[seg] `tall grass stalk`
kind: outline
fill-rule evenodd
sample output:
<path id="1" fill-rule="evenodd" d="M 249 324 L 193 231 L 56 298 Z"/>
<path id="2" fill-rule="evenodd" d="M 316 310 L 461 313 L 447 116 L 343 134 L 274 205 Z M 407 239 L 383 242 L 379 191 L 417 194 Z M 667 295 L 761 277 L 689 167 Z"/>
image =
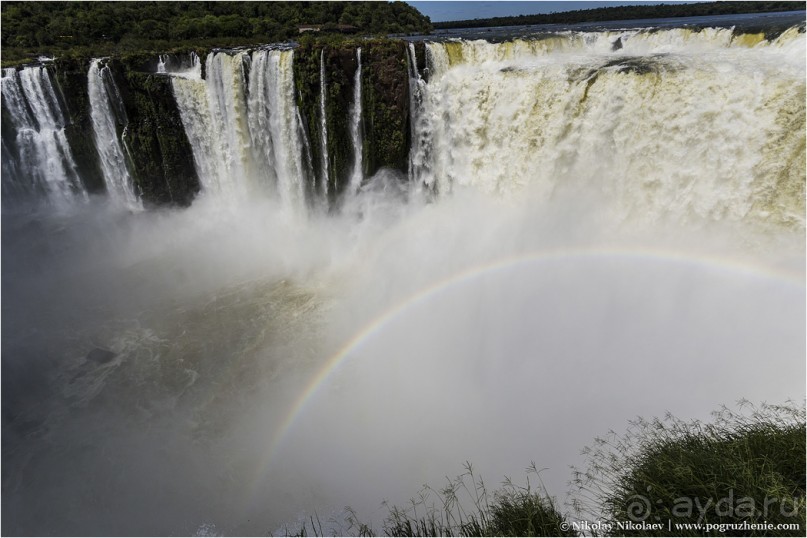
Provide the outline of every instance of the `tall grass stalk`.
<path id="1" fill-rule="evenodd" d="M 530 482 L 530 476 L 535 475 L 540 481 L 539 472 L 534 463 L 528 468 L 526 485 L 520 486 L 506 478 L 501 488 L 489 493 L 484 481 L 475 475 L 472 465 L 466 461 L 464 473 L 453 479 L 447 478 L 446 486 L 438 490 L 427 485 L 405 506 L 387 505 L 388 512 L 381 529 L 386 536 L 575 536 L 567 527 L 565 518 L 556 507 L 555 502 L 542 487 L 537 491 Z M 377 534 L 367 525 L 358 523 L 358 517 L 351 521 L 362 536 Z"/>
<path id="2" fill-rule="evenodd" d="M 756 535 L 805 536 L 805 408 L 791 402 L 784 406 L 766 405 L 755 407 L 743 400 L 737 412 L 724 407 L 713 414 L 713 421 L 709 424 L 698 421 L 685 422 L 668 414 L 662 419 L 647 420 L 640 418 L 634 421 L 626 434 L 618 435 L 612 431 L 584 450 L 588 466 L 585 470 L 573 469 L 573 508 L 580 519 L 604 521 L 611 535 L 661 535 L 704 536 L 707 526 L 723 535 Z M 627 523 L 662 523 L 659 529 L 625 528 Z M 790 528 L 762 528 L 768 524 Z"/>

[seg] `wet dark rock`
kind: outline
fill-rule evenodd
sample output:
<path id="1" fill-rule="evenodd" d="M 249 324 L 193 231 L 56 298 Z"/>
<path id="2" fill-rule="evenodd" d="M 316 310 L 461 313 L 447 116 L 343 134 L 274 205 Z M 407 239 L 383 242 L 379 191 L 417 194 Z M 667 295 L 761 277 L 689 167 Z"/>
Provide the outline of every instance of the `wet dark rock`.
<path id="1" fill-rule="evenodd" d="M 630 73 L 640 75 L 652 73 L 658 71 L 658 64 L 653 57 L 627 57 L 613 60 L 606 63 L 602 68 L 615 68 L 618 72 Z"/>
<path id="2" fill-rule="evenodd" d="M 88 192 L 104 192 L 105 184 L 98 155 L 92 135 L 92 125 L 88 92 L 87 87 L 88 83 L 87 76 L 91 59 L 64 58 L 56 60 L 48 69 L 52 71 L 52 78 L 64 104 L 69 120 L 65 128 L 65 133 L 78 169 L 78 174 Z"/>
<path id="3" fill-rule="evenodd" d="M 122 141 L 127 148 L 135 183 L 145 201 L 157 204 L 189 205 L 200 189 L 200 185 L 193 161 L 193 152 L 185 131 L 173 93 L 171 81 L 169 77 L 126 69 L 125 64 L 112 61 L 112 68 L 122 99 L 128 121 Z"/>

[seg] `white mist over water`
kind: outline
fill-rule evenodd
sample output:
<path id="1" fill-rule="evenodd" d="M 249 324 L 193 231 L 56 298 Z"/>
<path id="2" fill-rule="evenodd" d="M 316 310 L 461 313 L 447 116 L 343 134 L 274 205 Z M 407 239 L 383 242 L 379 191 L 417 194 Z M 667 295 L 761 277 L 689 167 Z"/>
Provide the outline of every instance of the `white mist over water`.
<path id="1" fill-rule="evenodd" d="M 425 482 L 439 488 L 443 476 L 458 474 L 468 459 L 493 487 L 506 475 L 518 482 L 523 468 L 535 460 L 547 489 L 562 502 L 579 450 L 610 429 L 622 431 L 630 418 L 671 412 L 682 418 L 707 418 L 710 411 L 740 399 L 775 402 L 804 398 L 805 353 L 804 224 L 804 36 L 791 36 L 801 49 L 710 47 L 698 41 L 679 43 L 677 55 L 625 60 L 620 52 L 597 48 L 458 63 L 471 48 L 490 52 L 508 45 L 429 44 L 430 79 L 420 81 L 421 178 L 441 191 L 428 203 L 391 171 L 377 173 L 333 216 L 290 212 L 281 193 L 242 199 L 225 194 L 237 181 L 259 181 L 258 176 L 213 175 L 191 209 L 129 214 L 95 201 L 71 215 L 3 213 L 3 375 L 15 385 L 4 385 L 3 530 L 5 534 L 188 534 L 213 528 L 227 534 L 263 534 L 315 513 L 324 521 L 348 504 L 379 532 L 384 500 L 404 505 Z M 174 78 L 174 86 L 201 176 L 206 149 L 213 168 L 227 139 L 263 149 L 267 160 L 300 153 L 277 151 L 275 132 L 295 149 L 290 108 L 271 100 L 285 94 L 267 87 L 248 95 L 282 123 L 268 126 L 264 146 L 257 146 L 247 97 L 240 104 L 207 96 L 226 91 L 237 99 L 243 59 L 208 58 L 208 81 Z M 261 70 L 270 81 L 283 70 L 282 54 L 251 55 L 250 85 Z M 206 129 L 215 115 L 233 112 L 228 129 Z M 258 158 L 238 150 L 232 165 L 247 170 Z M 213 101 L 233 108 L 216 113 Z"/>

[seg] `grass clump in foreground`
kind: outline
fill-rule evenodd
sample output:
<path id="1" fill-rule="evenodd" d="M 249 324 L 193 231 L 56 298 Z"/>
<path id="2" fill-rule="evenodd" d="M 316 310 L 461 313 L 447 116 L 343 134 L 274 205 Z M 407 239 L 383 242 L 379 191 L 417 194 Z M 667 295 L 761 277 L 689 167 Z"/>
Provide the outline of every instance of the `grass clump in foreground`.
<path id="1" fill-rule="evenodd" d="M 804 536 L 807 529 L 805 506 L 806 463 L 805 458 L 805 408 L 791 402 L 783 406 L 765 405 L 755 407 L 740 401 L 739 412 L 724 408 L 714 413 L 712 423 L 682 421 L 668 414 L 664 419 L 637 419 L 623 436 L 612 432 L 582 451 L 587 458 L 587 470 L 574 469 L 569 497 L 574 517 L 561 514 L 554 499 L 542 488 L 538 492 L 530 485 L 530 475 L 540 475 L 534 463 L 527 470 L 527 485 L 519 486 L 506 478 L 503 487 L 490 494 L 482 480 L 475 477 L 471 464 L 465 463 L 465 472 L 438 491 L 426 485 L 406 507 L 390 506 L 380 530 L 388 536 L 579 536 Z M 380 534 L 348 508 L 346 519 L 335 523 L 340 531 L 325 531 L 320 521 L 310 518 L 311 528 L 304 523 L 295 535 L 345 535 L 374 536 Z"/>
<path id="2" fill-rule="evenodd" d="M 383 503 L 389 509 L 380 529 L 385 536 L 576 536 L 565 518 L 556 507 L 555 501 L 544 492 L 535 491 L 531 485 L 528 475 L 540 473 L 533 464 L 529 467 L 526 486 L 518 486 L 507 478 L 502 487 L 490 494 L 483 480 L 476 477 L 471 464 L 466 462 L 464 473 L 447 483 L 442 489 L 436 490 L 427 485 L 423 487 L 416 498 L 412 498 L 406 507 L 400 507 Z M 296 533 L 286 533 L 295 536 L 357 535 L 362 536 L 381 536 L 371 525 L 361 521 L 353 509 L 347 508 L 344 521 L 330 521 L 338 530 L 325 530 L 320 519 L 311 518 L 300 526 Z"/>
<path id="3" fill-rule="evenodd" d="M 701 536 L 718 533 L 731 536 L 805 536 L 805 411 L 803 406 L 752 406 L 746 402 L 740 402 L 741 413 L 724 408 L 714 414 L 714 420 L 710 425 L 697 421 L 685 422 L 668 415 L 663 420 L 635 420 L 625 435 L 619 436 L 612 432 L 605 438 L 597 439 L 594 446 L 585 450 L 589 465 L 586 471 L 575 470 L 573 501 L 580 517 L 592 521 L 604 521 L 607 535 L 678 536 Z"/>
<path id="4" fill-rule="evenodd" d="M 558 510 L 553 499 L 544 491 L 534 491 L 529 480 L 529 474 L 539 475 L 534 463 L 528 468 L 527 486 L 518 486 L 509 479 L 505 480 L 503 487 L 494 492 L 491 499 L 482 480 L 476 480 L 471 464 L 466 462 L 465 473 L 451 481 L 439 492 L 426 486 L 420 493 L 419 498 L 410 500 L 410 506 L 403 508 L 392 506 L 383 525 L 384 533 L 389 536 L 575 536 L 564 517 Z M 363 530 L 373 533 L 365 526 Z"/>

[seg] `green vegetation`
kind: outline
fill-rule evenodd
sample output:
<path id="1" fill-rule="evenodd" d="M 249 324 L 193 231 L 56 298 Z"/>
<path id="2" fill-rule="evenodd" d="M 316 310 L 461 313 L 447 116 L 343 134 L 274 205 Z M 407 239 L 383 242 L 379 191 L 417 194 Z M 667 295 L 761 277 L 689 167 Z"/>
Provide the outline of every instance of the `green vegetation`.
<path id="1" fill-rule="evenodd" d="M 381 35 L 393 33 L 428 33 L 431 29 L 429 19 L 404 2 L 84 2 L 62 2 L 3 2 L 0 8 L 3 30 L 0 40 L 6 62 L 23 60 L 44 53 L 63 55 L 70 52 L 75 56 L 93 56 L 118 54 L 128 51 L 170 52 L 177 47 L 250 45 L 285 41 L 297 38 L 301 26 L 316 27 L 305 33 L 356 32 L 365 35 Z"/>
<path id="2" fill-rule="evenodd" d="M 471 465 L 466 462 L 466 472 L 447 484 L 442 490 L 436 491 L 426 487 L 421 491 L 418 499 L 412 499 L 408 508 L 390 507 L 389 514 L 383 524 L 384 533 L 389 536 L 575 536 L 562 524 L 567 521 L 556 508 L 553 500 L 546 493 L 533 491 L 528 478 L 526 486 L 517 486 L 508 480 L 490 499 L 484 482 L 475 478 Z M 528 470 L 528 474 L 538 472 L 534 464 Z M 435 497 L 438 503 L 434 503 L 431 497 Z"/>
<path id="3" fill-rule="evenodd" d="M 403 172 L 407 169 L 409 142 L 408 82 L 406 44 L 403 40 L 342 38 L 316 39 L 305 36 L 295 50 L 294 66 L 297 101 L 309 139 L 317 188 L 322 189 L 321 165 L 322 153 L 320 133 L 321 112 L 320 97 L 320 62 L 324 50 L 326 78 L 326 104 L 325 111 L 328 141 L 329 204 L 334 205 L 349 182 L 354 160 L 349 121 L 354 95 L 355 71 L 357 67 L 356 49 L 361 46 L 363 66 L 361 83 L 362 87 L 363 172 L 365 177 L 371 176 L 382 167 L 394 168 Z"/>
<path id="4" fill-rule="evenodd" d="M 410 132 L 409 125 L 409 97 L 406 43 L 399 40 L 376 40 L 362 45 L 362 53 L 368 69 L 363 70 L 362 89 L 364 133 L 364 175 L 370 177 L 383 167 L 392 168 L 403 171 L 407 170 Z"/>
<path id="5" fill-rule="evenodd" d="M 528 468 L 526 486 L 518 486 L 508 479 L 491 496 L 482 480 L 477 478 L 468 462 L 464 473 L 437 491 L 426 485 L 406 507 L 390 506 L 380 530 L 388 536 L 704 536 L 805 536 L 805 408 L 791 404 L 783 406 L 761 405 L 758 409 L 742 401 L 738 413 L 724 408 L 714 414 L 713 423 L 685 422 L 668 415 L 663 419 L 636 419 L 624 436 L 611 432 L 605 438 L 597 438 L 594 447 L 585 449 L 589 467 L 584 471 L 573 469 L 571 504 L 576 515 L 563 514 L 543 487 L 537 492 L 530 483 L 530 475 L 540 475 L 534 463 Z M 350 508 L 345 522 L 332 522 L 340 535 L 378 536 L 379 532 L 361 519 Z M 321 520 L 312 518 L 295 530 L 294 535 L 327 535 L 335 531 L 323 527 Z"/>
<path id="6" fill-rule="evenodd" d="M 294 52 L 294 77 L 299 108 L 309 137 L 312 153 L 312 162 L 317 181 L 318 189 L 322 189 L 321 163 L 322 159 L 320 94 L 321 90 L 320 63 L 324 49 L 326 102 L 325 119 L 327 130 L 328 166 L 328 203 L 333 206 L 344 188 L 348 184 L 353 162 L 349 120 L 349 113 L 353 98 L 353 76 L 358 65 L 355 48 L 359 44 L 353 39 L 330 39 L 325 42 L 306 36 Z"/>
<path id="7" fill-rule="evenodd" d="M 805 528 L 805 409 L 794 405 L 750 407 L 745 401 L 741 406 L 748 406 L 749 413 L 733 412 L 725 408 L 715 414 L 714 423 L 685 422 L 668 415 L 664 420 L 636 420 L 626 435 L 619 436 L 612 432 L 605 438 L 597 439 L 594 447 L 585 449 L 590 467 L 585 471 L 575 471 L 573 482 L 577 489 L 576 509 L 584 519 L 603 521 L 611 527 L 610 536 L 654 535 L 703 536 L 707 525 L 712 525 L 713 533 L 748 536 L 804 536 Z M 619 522 L 662 524 L 660 529 L 619 529 Z M 792 529 L 764 529 L 752 527 L 763 523 L 795 525 Z"/>
<path id="8" fill-rule="evenodd" d="M 544 24 L 572 24 L 576 23 L 642 19 L 754 13 L 805 10 L 805 2 L 779 1 L 753 1 L 747 2 L 730 1 L 726 2 L 710 2 L 690 4 L 629 6 L 620 6 L 580 10 L 556 13 L 455 21 L 437 22 L 432 24 L 435 29 L 474 28 Z"/>
<path id="9" fill-rule="evenodd" d="M 388 506 L 389 512 L 382 525 L 383 534 L 390 536 L 577 536 L 565 518 L 558 510 L 553 499 L 542 491 L 535 491 L 529 480 L 530 475 L 538 476 L 539 472 L 533 463 L 527 470 L 526 486 L 519 486 L 508 480 L 490 496 L 482 479 L 477 479 L 470 463 L 466 462 L 464 473 L 448 483 L 439 491 L 426 486 L 420 491 L 418 497 L 411 499 L 407 507 Z M 349 527 L 346 532 L 340 528 L 340 534 L 355 534 L 361 536 L 375 536 L 379 535 L 370 525 L 361 522 L 351 509 L 347 521 Z M 310 530 L 304 523 L 295 535 L 325 535 L 321 522 L 312 518 Z"/>

